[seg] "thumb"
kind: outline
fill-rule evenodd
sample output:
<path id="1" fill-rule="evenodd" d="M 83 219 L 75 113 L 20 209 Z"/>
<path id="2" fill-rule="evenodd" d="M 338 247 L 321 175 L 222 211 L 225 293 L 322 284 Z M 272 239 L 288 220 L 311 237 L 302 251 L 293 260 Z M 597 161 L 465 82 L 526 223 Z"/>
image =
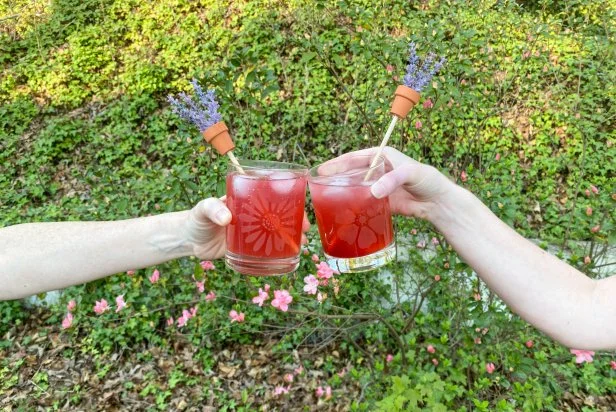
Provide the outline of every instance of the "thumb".
<path id="1" fill-rule="evenodd" d="M 374 197 L 378 199 L 388 196 L 392 193 L 399 187 L 405 185 L 409 185 L 413 186 L 421 181 L 420 170 L 420 164 L 405 164 L 385 174 L 371 186 L 371 192 Z"/>
<path id="2" fill-rule="evenodd" d="M 215 198 L 209 198 L 201 201 L 199 203 L 195 208 L 196 216 L 199 221 L 207 219 L 220 226 L 225 226 L 229 224 L 232 218 L 231 213 L 222 200 Z"/>

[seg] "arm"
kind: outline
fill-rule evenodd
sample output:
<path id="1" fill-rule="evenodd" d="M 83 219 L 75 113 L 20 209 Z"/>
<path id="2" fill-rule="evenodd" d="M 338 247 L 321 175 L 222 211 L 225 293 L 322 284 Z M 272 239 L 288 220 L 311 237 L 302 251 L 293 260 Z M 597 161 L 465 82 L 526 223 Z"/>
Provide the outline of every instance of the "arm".
<path id="1" fill-rule="evenodd" d="M 37 223 L 16 225 L 0 229 L 0 300 L 15 299 L 41 292 L 83 283 L 116 273 L 158 264 L 173 259 L 190 255 L 211 259 L 221 257 L 225 250 L 225 227 L 230 221 L 232 216 L 221 200 L 211 198 L 202 201 L 191 210 L 120 221 L 88 222 Z"/>

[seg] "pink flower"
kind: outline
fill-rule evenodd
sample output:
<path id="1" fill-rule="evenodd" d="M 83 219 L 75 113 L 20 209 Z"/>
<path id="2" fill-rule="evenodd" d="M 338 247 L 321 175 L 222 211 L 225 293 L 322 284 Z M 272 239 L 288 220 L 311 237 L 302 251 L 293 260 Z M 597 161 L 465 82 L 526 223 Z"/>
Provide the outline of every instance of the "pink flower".
<path id="1" fill-rule="evenodd" d="M 432 360 L 432 363 L 436 366 L 438 366 L 439 363 L 437 359 L 436 358 L 432 358 L 431 362 Z"/>
<path id="2" fill-rule="evenodd" d="M 196 306 L 191 308 L 190 309 L 190 317 L 194 317 L 197 313 L 198 307 Z"/>
<path id="3" fill-rule="evenodd" d="M 441 279 L 440 275 L 435 275 L 434 278 L 435 282 L 436 280 L 437 282 L 441 280 Z"/>
<path id="4" fill-rule="evenodd" d="M 116 302 L 117 307 L 116 309 L 116 313 L 120 311 L 127 306 L 124 300 L 123 295 L 118 295 L 115 300 Z"/>
<path id="5" fill-rule="evenodd" d="M 485 367 L 488 374 L 492 374 L 493 373 L 495 369 L 495 365 L 492 363 L 487 363 Z"/>
<path id="6" fill-rule="evenodd" d="M 332 390 L 330 386 L 327 386 L 325 389 L 325 399 L 327 400 L 331 399 L 332 395 Z"/>
<path id="7" fill-rule="evenodd" d="M 324 394 L 325 393 L 321 385 L 316 389 L 315 393 L 317 397 L 317 398 L 321 398 Z"/>
<path id="8" fill-rule="evenodd" d="M 422 249 L 426 247 L 426 242 L 422 240 L 417 243 L 416 247 Z"/>
<path id="9" fill-rule="evenodd" d="M 610 363 L 611 367 L 612 370 L 616 370 L 616 361 L 612 360 Z"/>
<path id="10" fill-rule="evenodd" d="M 317 297 L 317 301 L 320 303 L 322 303 L 327 297 L 326 293 L 325 295 L 320 292 L 318 292 Z"/>
<path id="11" fill-rule="evenodd" d="M 432 240 L 431 239 L 433 245 L 435 246 L 439 245 L 440 242 L 439 241 L 436 237 L 433 237 Z"/>
<path id="12" fill-rule="evenodd" d="M 306 249 L 304 248 L 302 252 L 303 254 L 307 256 L 308 254 L 309 256 L 309 252 L 308 249 Z"/>
<path id="13" fill-rule="evenodd" d="M 432 354 L 435 353 L 436 350 L 435 349 L 432 345 L 428 345 L 427 347 L 427 351 Z"/>
<path id="14" fill-rule="evenodd" d="M 160 278 L 160 273 L 158 269 L 155 269 L 149 279 L 152 284 L 154 284 L 158 282 Z"/>
<path id="15" fill-rule="evenodd" d="M 347 373 L 347 369 L 346 367 L 342 369 L 336 374 L 341 378 L 344 377 Z M 392 359 L 393 361 L 393 357 L 392 355 Z"/>
<path id="16" fill-rule="evenodd" d="M 527 342 L 526 340 L 525 346 L 528 348 L 532 348 L 534 346 L 534 342 L 532 340 L 528 340 Z"/>
<path id="17" fill-rule="evenodd" d="M 317 293 L 317 289 L 319 282 L 317 278 L 316 279 L 314 275 L 310 275 L 305 277 L 304 278 L 305 285 L 303 289 L 307 294 L 309 294 L 313 295 Z"/>
<path id="18" fill-rule="evenodd" d="M 264 289 L 265 292 L 269 292 L 270 288 L 270 285 L 269 284 L 265 284 L 263 289 Z"/>
<path id="19" fill-rule="evenodd" d="M 107 301 L 104 299 L 100 300 L 102 301 L 96 301 L 94 308 L 95 313 L 99 314 L 99 315 L 110 309 L 110 308 Z"/>
<path id="20" fill-rule="evenodd" d="M 204 271 L 205 270 L 211 270 L 215 269 L 215 268 L 214 264 L 210 261 L 201 261 L 200 264 Z"/>
<path id="21" fill-rule="evenodd" d="M 177 323 L 180 328 L 185 326 L 190 318 L 189 316 L 186 316 L 186 314 L 184 314 L 179 318 L 177 319 Z"/>
<path id="22" fill-rule="evenodd" d="M 133 276 L 135 273 L 135 271 L 133 270 L 129 270 L 126 272 L 128 276 Z"/>
<path id="23" fill-rule="evenodd" d="M 422 128 L 422 122 L 418 120 L 417 122 L 416 120 L 415 127 L 418 131 L 419 130 Z"/>
<path id="24" fill-rule="evenodd" d="M 394 358 L 392 354 L 387 354 L 386 358 L 386 362 L 388 363 L 392 362 Z"/>
<path id="25" fill-rule="evenodd" d="M 319 255 L 313 254 L 311 258 L 314 263 L 318 263 L 320 260 L 321 259 L 317 256 Z"/>
<path id="26" fill-rule="evenodd" d="M 411 232 L 412 235 L 417 235 L 417 230 L 416 229 L 412 229 Z"/>
<path id="27" fill-rule="evenodd" d="M 202 282 L 196 281 L 195 284 L 197 288 L 199 293 L 204 293 L 205 289 L 205 281 L 200 281 Z"/>
<path id="28" fill-rule="evenodd" d="M 279 386 L 276 386 L 274 390 L 274 394 L 275 396 L 279 396 L 283 394 L 287 394 L 289 391 L 290 387 L 286 387 L 278 385 Z"/>
<path id="29" fill-rule="evenodd" d="M 294 369 L 294 373 L 297 375 L 301 375 L 304 371 L 304 370 L 303 366 L 300 365 L 299 367 Z"/>
<path id="30" fill-rule="evenodd" d="M 229 317 L 231 318 L 231 323 L 236 322 L 240 323 L 244 321 L 245 317 L 245 314 L 241 312 L 238 313 L 237 311 L 233 310 L 232 309 L 229 313 Z"/>
<path id="31" fill-rule="evenodd" d="M 214 301 L 216 299 L 216 295 L 214 291 L 211 291 L 206 295 L 205 300 L 208 301 Z"/>
<path id="32" fill-rule="evenodd" d="M 460 82 L 461 85 L 466 85 L 467 83 L 465 79 L 462 79 Z"/>
<path id="33" fill-rule="evenodd" d="M 591 207 L 587 207 L 586 211 L 586 215 L 589 216 L 591 216 L 593 212 L 593 209 Z"/>
<path id="34" fill-rule="evenodd" d="M 480 337 L 476 337 L 475 339 L 474 337 L 474 343 L 478 345 L 482 343 L 480 342 L 482 342 Z"/>
<path id="35" fill-rule="evenodd" d="M 271 302 L 272 306 L 284 312 L 288 311 L 288 305 L 294 300 L 287 290 L 275 290 L 274 293 L 274 298 Z"/>
<path id="36" fill-rule="evenodd" d="M 595 353 L 594 351 L 581 350 L 571 349 L 570 352 L 576 356 L 576 363 L 579 364 L 586 362 L 590 362 L 589 363 L 593 361 L 593 357 Z"/>
<path id="37" fill-rule="evenodd" d="M 585 194 L 588 198 L 590 196 L 590 192 L 587 188 L 585 191 Z"/>
<path id="38" fill-rule="evenodd" d="M 67 308 L 68 312 L 72 312 L 76 307 L 76 301 L 74 300 L 70 300 L 67 305 Z"/>
<path id="39" fill-rule="evenodd" d="M 289 383 L 293 382 L 294 378 L 294 375 L 290 373 L 284 375 L 284 380 Z"/>
<path id="40" fill-rule="evenodd" d="M 331 278 L 334 274 L 338 274 L 338 272 L 334 270 L 325 262 L 322 262 L 315 266 L 317 266 L 317 277 L 321 279 L 327 279 Z"/>
<path id="41" fill-rule="evenodd" d="M 388 64 L 387 66 L 386 64 L 386 70 L 389 74 L 390 73 L 394 71 L 394 67 L 392 65 Z"/>
<path id="42" fill-rule="evenodd" d="M 481 295 L 479 293 L 475 293 L 473 296 L 476 301 L 480 301 L 481 299 Z"/>
<path id="43" fill-rule="evenodd" d="M 252 302 L 259 305 L 261 307 L 269 297 L 269 294 L 265 291 L 262 290 L 264 289 L 259 288 L 258 295 L 254 297 L 253 296 Z"/>
<path id="44" fill-rule="evenodd" d="M 433 101 L 432 103 L 431 99 L 428 99 L 424 101 L 423 106 L 425 109 L 429 109 L 433 107 Z"/>
<path id="45" fill-rule="evenodd" d="M 169 317 L 171 318 L 168 318 L 166 322 L 167 324 L 167 326 L 172 326 L 174 323 L 175 322 L 173 317 Z"/>
<path id="46" fill-rule="evenodd" d="M 466 182 L 468 179 L 467 175 L 465 171 L 462 171 L 460 177 L 460 178 L 462 182 Z"/>
<path id="47" fill-rule="evenodd" d="M 597 225 L 593 227 L 592 226 L 591 231 L 593 233 L 597 233 L 600 229 L 600 225 Z"/>
<path id="48" fill-rule="evenodd" d="M 592 193 L 597 194 L 599 193 L 599 191 L 597 187 L 593 185 L 591 185 L 591 189 Z"/>
<path id="49" fill-rule="evenodd" d="M 72 325 L 73 319 L 73 315 L 69 312 L 68 312 L 62 322 L 62 327 L 63 329 L 67 329 L 71 327 Z"/>
<path id="50" fill-rule="evenodd" d="M 584 258 L 584 262 L 587 266 L 588 265 L 591 263 L 591 258 L 589 256 L 585 256 Z"/>
<path id="51" fill-rule="evenodd" d="M 500 153 L 498 153 L 495 155 L 495 159 L 496 161 L 500 161 L 501 156 Z"/>

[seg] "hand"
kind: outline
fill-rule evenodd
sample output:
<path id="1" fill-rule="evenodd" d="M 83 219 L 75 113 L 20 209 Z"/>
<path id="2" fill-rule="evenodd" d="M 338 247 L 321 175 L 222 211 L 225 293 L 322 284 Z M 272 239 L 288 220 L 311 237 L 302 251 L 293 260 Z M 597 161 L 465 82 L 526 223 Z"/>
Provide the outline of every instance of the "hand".
<path id="1" fill-rule="evenodd" d="M 437 209 L 447 196 L 456 186 L 435 168 L 418 162 L 395 149 L 386 146 L 381 154 L 386 160 L 386 173 L 371 186 L 371 193 L 377 198 L 389 197 L 390 205 L 393 213 L 416 217 L 431 220 L 431 212 Z M 345 154 L 324 164 L 328 168 L 327 173 L 333 173 L 331 167 L 347 170 L 351 167 L 367 167 L 372 156 L 365 155 L 376 155 L 378 148 L 371 148 Z"/>

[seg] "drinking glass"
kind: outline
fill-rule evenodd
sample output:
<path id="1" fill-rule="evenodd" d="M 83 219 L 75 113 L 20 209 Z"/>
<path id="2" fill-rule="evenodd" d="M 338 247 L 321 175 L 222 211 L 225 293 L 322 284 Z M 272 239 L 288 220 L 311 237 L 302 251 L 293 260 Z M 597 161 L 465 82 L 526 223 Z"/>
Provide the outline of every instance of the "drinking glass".
<path id="1" fill-rule="evenodd" d="M 225 258 L 227 266 L 242 274 L 260 276 L 288 274 L 296 270 L 299 264 L 303 218 L 304 214 L 308 168 L 296 164 L 270 161 L 240 160 L 241 170 L 230 162 L 226 178 L 226 203 L 233 216 L 226 232 L 227 250 Z"/>
<path id="2" fill-rule="evenodd" d="M 308 179 L 308 183 L 324 253 L 329 265 L 340 272 L 349 273 L 368 271 L 384 265 L 395 259 L 396 251 L 391 213 L 388 198 L 377 199 L 371 194 L 370 186 L 385 173 L 385 159 L 379 156 L 374 166 L 370 167 L 372 160 L 371 156 L 358 154 L 342 162 L 334 160 L 312 168 Z"/>

